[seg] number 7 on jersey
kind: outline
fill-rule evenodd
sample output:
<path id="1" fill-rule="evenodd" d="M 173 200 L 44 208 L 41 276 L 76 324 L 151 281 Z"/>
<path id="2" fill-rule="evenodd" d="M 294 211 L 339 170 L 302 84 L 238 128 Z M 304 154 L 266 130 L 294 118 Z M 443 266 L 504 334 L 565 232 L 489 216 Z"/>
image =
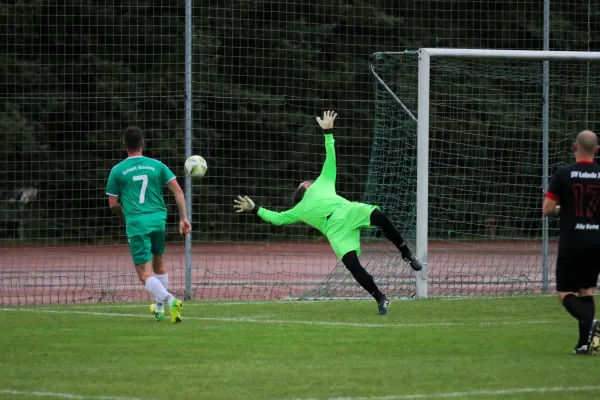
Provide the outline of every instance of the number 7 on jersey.
<path id="1" fill-rule="evenodd" d="M 142 181 L 142 183 L 139 198 L 139 204 L 143 204 L 145 200 L 145 193 L 147 188 L 148 182 L 148 176 L 146 175 L 137 175 L 139 176 L 134 176 L 132 177 L 133 181 Z"/>

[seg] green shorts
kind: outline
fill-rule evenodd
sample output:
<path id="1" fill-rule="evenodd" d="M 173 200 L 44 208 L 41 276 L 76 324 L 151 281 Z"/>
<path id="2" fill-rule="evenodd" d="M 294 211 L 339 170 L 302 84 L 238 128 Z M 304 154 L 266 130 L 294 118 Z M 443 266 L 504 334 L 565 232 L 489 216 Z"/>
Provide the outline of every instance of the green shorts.
<path id="1" fill-rule="evenodd" d="M 136 265 L 148 262 L 153 258 L 153 255 L 162 255 L 165 251 L 165 231 L 154 231 L 150 233 L 131 237 L 128 238 L 130 250 L 134 264 Z"/>
<path id="2" fill-rule="evenodd" d="M 370 218 L 373 211 L 380 208 L 377 206 L 356 202 L 352 202 L 335 211 L 330 217 L 326 225 L 325 233 L 331 246 L 339 259 L 340 259 L 346 254 L 351 251 L 356 251 L 357 255 L 361 254 L 360 245 L 360 228 L 372 228 Z"/>

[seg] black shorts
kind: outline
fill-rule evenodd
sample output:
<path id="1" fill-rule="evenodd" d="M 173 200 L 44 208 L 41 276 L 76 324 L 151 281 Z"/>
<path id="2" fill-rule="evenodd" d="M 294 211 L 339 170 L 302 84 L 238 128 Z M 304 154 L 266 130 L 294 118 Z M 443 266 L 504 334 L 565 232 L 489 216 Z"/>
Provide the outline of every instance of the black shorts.
<path id="1" fill-rule="evenodd" d="M 558 292 L 577 292 L 581 289 L 593 288 L 597 286 L 598 279 L 600 272 L 600 245 L 599 248 L 575 249 L 559 249 L 557 258 L 556 269 L 556 287 Z"/>

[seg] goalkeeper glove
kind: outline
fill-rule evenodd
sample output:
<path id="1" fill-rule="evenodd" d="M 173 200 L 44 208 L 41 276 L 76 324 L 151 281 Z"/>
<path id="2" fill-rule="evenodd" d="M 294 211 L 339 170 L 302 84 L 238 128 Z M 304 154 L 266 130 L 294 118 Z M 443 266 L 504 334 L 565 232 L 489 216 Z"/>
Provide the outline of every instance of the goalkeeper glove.
<path id="1" fill-rule="evenodd" d="M 323 118 L 318 117 L 316 118 L 317 122 L 323 130 L 329 130 L 333 129 L 334 122 L 337 116 L 337 112 L 336 114 L 335 111 L 325 111 L 323 114 Z"/>
<path id="2" fill-rule="evenodd" d="M 234 206 L 237 210 L 236 211 L 237 213 L 248 212 L 252 212 L 256 214 L 258 211 L 259 207 L 257 207 L 253 201 L 247 196 L 242 197 L 237 195 L 237 199 L 234 199 Z"/>

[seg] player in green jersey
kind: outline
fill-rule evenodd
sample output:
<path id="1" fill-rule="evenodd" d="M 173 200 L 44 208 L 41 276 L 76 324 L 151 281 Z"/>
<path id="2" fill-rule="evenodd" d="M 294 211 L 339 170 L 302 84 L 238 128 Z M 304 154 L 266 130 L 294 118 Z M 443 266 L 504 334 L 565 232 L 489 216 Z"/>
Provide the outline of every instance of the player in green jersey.
<path id="1" fill-rule="evenodd" d="M 124 143 L 129 157 L 113 167 L 110 173 L 105 193 L 109 196 L 109 206 L 113 213 L 118 216 L 125 222 L 129 245 L 134 265 L 140 280 L 151 294 L 156 297 L 156 304 L 151 304 L 151 311 L 160 322 L 164 317 L 164 302 L 168 304 L 172 323 L 181 322 L 182 302 L 168 292 L 168 275 L 164 265 L 165 237 L 167 210 L 163 197 L 163 188 L 166 184 L 174 195 L 177 203 L 180 217 L 179 229 L 181 234 L 188 234 L 192 227 L 186 217 L 186 204 L 184 195 L 174 175 L 166 165 L 159 161 L 142 155 L 144 144 L 142 131 L 138 127 L 130 126 L 125 130 Z"/>
<path id="2" fill-rule="evenodd" d="M 233 207 L 239 212 L 251 212 L 257 214 L 261 219 L 274 225 L 283 225 L 303 222 L 315 228 L 327 237 L 331 246 L 338 257 L 360 285 L 374 297 L 378 304 L 380 315 L 386 315 L 390 301 L 378 288 L 372 277 L 359 262 L 360 248 L 360 228 L 369 228 L 380 227 L 385 235 L 400 251 L 404 260 L 416 271 L 422 270 L 422 266 L 419 260 L 413 257 L 400 232 L 390 219 L 380 210 L 379 206 L 350 201 L 336 194 L 336 156 L 333 136 L 331 132 L 337 114 L 332 111 L 325 111 L 322 118 L 317 117 L 317 123 L 324 129 L 326 157 L 320 176 L 314 181 L 302 182 L 294 194 L 294 207 L 284 212 L 274 212 L 256 205 L 250 198 L 238 196 Z"/>

